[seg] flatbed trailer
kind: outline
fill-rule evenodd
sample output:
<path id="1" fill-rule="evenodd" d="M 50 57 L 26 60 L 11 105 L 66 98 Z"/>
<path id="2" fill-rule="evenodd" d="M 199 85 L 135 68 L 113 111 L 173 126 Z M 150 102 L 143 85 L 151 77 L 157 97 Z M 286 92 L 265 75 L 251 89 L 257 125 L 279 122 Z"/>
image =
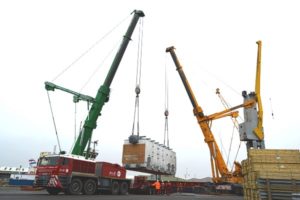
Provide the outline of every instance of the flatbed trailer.
<path id="1" fill-rule="evenodd" d="M 189 181 L 182 179 L 174 177 L 170 177 L 160 178 L 161 186 L 160 194 L 185 193 L 207 193 L 207 191 L 206 190 L 211 183 L 207 182 L 199 182 Z M 153 186 L 153 184 L 156 180 L 152 178 L 149 178 L 149 176 L 135 176 L 129 190 L 129 193 L 134 194 L 149 194 L 147 195 L 155 194 L 155 190 Z"/>
<path id="2" fill-rule="evenodd" d="M 184 193 L 207 194 L 226 194 L 243 195 L 243 187 L 239 184 L 226 183 L 218 184 L 210 182 L 203 182 L 195 180 L 187 180 L 179 178 L 172 176 L 163 176 L 163 178 L 159 178 L 161 185 L 161 189 L 160 193 L 168 195 L 174 193 Z M 135 176 L 133 180 L 129 189 L 129 194 L 141 194 L 150 195 L 155 194 L 155 190 L 152 184 L 157 180 L 149 176 Z"/>

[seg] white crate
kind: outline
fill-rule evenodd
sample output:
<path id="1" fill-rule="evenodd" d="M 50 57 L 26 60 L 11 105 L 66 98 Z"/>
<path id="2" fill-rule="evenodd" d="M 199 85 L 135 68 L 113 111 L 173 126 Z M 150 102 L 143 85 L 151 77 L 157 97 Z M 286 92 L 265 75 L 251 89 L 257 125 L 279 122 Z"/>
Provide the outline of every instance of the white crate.
<path id="1" fill-rule="evenodd" d="M 132 170 L 157 174 L 174 175 L 176 172 L 176 153 L 171 149 L 149 138 L 144 137 L 140 137 L 138 144 L 131 144 L 128 139 L 124 141 L 123 150 L 123 156 L 122 161 L 125 168 Z"/>

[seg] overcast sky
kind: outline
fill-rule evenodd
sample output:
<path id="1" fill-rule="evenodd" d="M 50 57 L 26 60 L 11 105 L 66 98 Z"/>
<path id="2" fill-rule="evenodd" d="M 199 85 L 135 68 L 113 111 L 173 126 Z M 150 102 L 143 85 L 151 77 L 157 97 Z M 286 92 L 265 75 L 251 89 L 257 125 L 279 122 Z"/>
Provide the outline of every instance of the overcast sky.
<path id="1" fill-rule="evenodd" d="M 136 9 L 144 10 L 145 15 L 143 29 L 142 81 L 140 103 L 140 133 L 162 143 L 164 130 L 164 100 L 165 65 L 167 69 L 169 88 L 169 124 L 170 146 L 177 154 L 177 176 L 186 178 L 211 176 L 209 152 L 202 133 L 192 112 L 192 107 L 170 56 L 164 52 L 167 46 L 176 46 L 176 52 L 197 99 L 206 115 L 223 110 L 223 106 L 215 93 L 215 88 L 220 88 L 225 99 L 233 106 L 242 103 L 241 91 L 254 91 L 257 49 L 256 40 L 262 40 L 262 58 L 261 93 L 264 110 L 265 143 L 267 148 L 299 149 L 299 99 L 300 35 L 299 24 L 300 14 L 298 1 L 264 1 L 260 0 L 244 1 L 179 1 L 175 0 L 155 1 L 140 0 L 136 1 L 78 1 L 74 0 L 26 1 L 0 1 L 0 90 L 1 94 L 0 103 L 0 153 L 0 166 L 27 166 L 30 158 L 37 158 L 41 151 L 52 151 L 57 143 L 53 126 L 44 81 L 51 81 L 63 70 L 71 64 L 103 36 L 120 22 L 125 21 L 107 37 L 54 82 L 58 84 L 94 97 L 98 88 L 102 84 L 114 55 L 103 61 L 108 52 L 120 42 L 131 19 L 130 13 Z M 92 140 L 98 140 L 99 160 L 121 164 L 123 142 L 131 133 L 135 97 L 134 93 L 137 57 L 138 29 L 136 29 L 112 84 L 110 100 L 104 107 Z M 51 97 L 62 149 L 69 151 L 74 141 L 74 106 L 71 95 L 56 90 Z M 229 118 L 213 122 L 212 129 L 226 160 L 233 126 Z M 85 117 L 87 112 L 86 104 L 82 101 L 78 106 L 77 127 Z M 237 160 L 240 161 L 246 158 L 245 144 L 242 144 Z M 235 155 L 238 145 L 238 135 L 235 131 L 235 140 L 231 155 Z M 83 89 L 81 89 L 92 73 L 94 78 Z"/>

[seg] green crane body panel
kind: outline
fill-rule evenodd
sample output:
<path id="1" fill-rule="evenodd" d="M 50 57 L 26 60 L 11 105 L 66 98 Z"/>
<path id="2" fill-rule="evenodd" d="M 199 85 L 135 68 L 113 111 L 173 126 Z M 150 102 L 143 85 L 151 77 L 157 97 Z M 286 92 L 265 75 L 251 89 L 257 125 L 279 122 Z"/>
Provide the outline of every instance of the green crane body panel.
<path id="1" fill-rule="evenodd" d="M 72 150 L 72 154 L 77 155 L 84 155 L 84 151 L 91 139 L 93 130 L 97 127 L 97 118 L 101 115 L 101 111 L 104 105 L 108 101 L 110 90 L 110 86 L 123 56 L 131 37 L 137 23 L 140 17 L 145 17 L 143 11 L 138 10 L 134 10 L 134 15 L 125 35 L 124 34 L 123 40 L 117 53 L 112 63 L 109 71 L 103 84 L 99 89 L 95 98 L 95 102 L 93 103 L 91 108 L 86 119 L 82 129 L 78 137 Z"/>

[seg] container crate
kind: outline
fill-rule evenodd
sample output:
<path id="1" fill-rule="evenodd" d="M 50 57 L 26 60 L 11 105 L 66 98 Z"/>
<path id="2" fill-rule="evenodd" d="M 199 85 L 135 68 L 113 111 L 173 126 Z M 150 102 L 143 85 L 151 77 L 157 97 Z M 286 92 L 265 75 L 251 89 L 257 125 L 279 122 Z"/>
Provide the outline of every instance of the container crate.
<path id="1" fill-rule="evenodd" d="M 123 153 L 122 160 L 123 166 L 127 169 L 142 172 L 165 175 L 174 175 L 176 172 L 176 153 L 171 149 L 149 138 L 143 137 L 139 137 L 139 141 L 137 144 L 133 144 L 129 143 L 129 140 L 125 140 L 123 147 Z"/>

